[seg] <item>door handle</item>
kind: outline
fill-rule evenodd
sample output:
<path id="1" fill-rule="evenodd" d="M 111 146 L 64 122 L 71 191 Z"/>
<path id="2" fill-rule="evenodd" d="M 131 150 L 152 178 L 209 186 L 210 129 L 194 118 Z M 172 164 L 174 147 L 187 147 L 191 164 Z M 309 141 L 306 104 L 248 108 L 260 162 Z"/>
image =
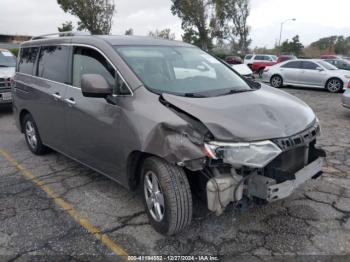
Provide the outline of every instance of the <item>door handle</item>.
<path id="1" fill-rule="evenodd" d="M 51 95 L 55 98 L 53 99 L 57 101 L 60 100 L 62 98 L 58 92 L 55 93 Z"/>
<path id="2" fill-rule="evenodd" d="M 75 98 L 70 97 L 72 98 L 66 99 L 65 98 L 65 102 L 67 102 L 69 106 L 72 106 L 76 104 L 75 100 L 73 99 Z"/>

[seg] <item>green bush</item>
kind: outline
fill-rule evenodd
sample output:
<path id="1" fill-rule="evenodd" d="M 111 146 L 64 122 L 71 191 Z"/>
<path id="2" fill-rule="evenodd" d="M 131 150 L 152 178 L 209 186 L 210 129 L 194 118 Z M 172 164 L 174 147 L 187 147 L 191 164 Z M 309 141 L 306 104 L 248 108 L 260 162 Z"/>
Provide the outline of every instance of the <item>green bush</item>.
<path id="1" fill-rule="evenodd" d="M 8 50 L 12 53 L 17 57 L 18 55 L 19 49 L 17 48 L 12 48 Z"/>

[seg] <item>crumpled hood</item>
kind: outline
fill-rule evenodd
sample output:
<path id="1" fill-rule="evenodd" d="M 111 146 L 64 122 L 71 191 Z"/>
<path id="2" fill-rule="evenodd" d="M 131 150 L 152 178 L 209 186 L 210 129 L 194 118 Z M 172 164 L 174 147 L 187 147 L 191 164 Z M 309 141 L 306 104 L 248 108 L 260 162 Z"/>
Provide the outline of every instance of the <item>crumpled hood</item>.
<path id="1" fill-rule="evenodd" d="M 0 78 L 6 78 L 13 77 L 15 73 L 15 67 L 0 67 Z"/>
<path id="2" fill-rule="evenodd" d="M 293 135 L 302 131 L 311 126 L 315 120 L 315 115 L 310 107 L 297 98 L 284 92 L 262 84 L 261 89 L 252 92 L 240 93 L 225 96 L 206 98 L 189 98 L 167 94 L 163 94 L 164 99 L 178 108 L 198 119 L 211 131 L 217 141 L 243 141 L 254 141 L 285 137 Z"/>

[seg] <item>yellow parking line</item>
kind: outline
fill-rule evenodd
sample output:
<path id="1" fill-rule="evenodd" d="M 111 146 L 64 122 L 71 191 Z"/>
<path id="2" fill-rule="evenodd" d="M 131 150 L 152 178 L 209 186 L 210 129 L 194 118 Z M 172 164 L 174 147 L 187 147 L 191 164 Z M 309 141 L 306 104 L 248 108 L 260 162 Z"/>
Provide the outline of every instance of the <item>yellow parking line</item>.
<path id="1" fill-rule="evenodd" d="M 91 234 L 97 239 L 101 241 L 105 245 L 117 255 L 122 257 L 126 260 L 128 255 L 126 251 L 121 247 L 115 243 L 105 234 L 91 224 L 88 220 L 83 217 L 68 203 L 54 192 L 40 180 L 35 177 L 31 172 L 26 169 L 15 160 L 10 154 L 3 150 L 0 150 L 0 154 L 15 167 L 21 172 L 24 177 L 32 182 L 42 189 L 48 196 L 50 198 L 54 200 L 56 204 L 64 210 L 76 221 Z"/>

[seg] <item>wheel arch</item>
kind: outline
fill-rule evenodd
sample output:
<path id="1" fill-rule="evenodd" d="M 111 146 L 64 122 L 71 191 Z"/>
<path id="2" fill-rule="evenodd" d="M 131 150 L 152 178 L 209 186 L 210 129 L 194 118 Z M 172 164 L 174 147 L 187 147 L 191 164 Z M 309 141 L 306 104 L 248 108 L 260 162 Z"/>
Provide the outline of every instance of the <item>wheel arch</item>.
<path id="1" fill-rule="evenodd" d="M 23 108 L 20 112 L 19 117 L 20 130 L 23 134 L 24 131 L 23 122 L 24 117 L 28 114 L 32 114 L 28 111 L 30 110 L 24 109 Z"/>
<path id="2" fill-rule="evenodd" d="M 344 84 L 345 84 L 343 80 L 339 77 L 335 76 L 331 76 L 333 77 L 329 77 L 326 81 L 324 86 L 327 90 L 327 86 L 328 82 L 332 80 L 332 79 L 336 79 L 340 81 L 342 84 L 342 90 L 344 88 Z"/>
<path id="3" fill-rule="evenodd" d="M 130 189 L 130 190 L 135 191 L 140 183 L 142 166 L 143 166 L 143 162 L 148 158 L 153 156 L 154 157 L 158 157 L 158 156 L 148 153 L 140 151 L 134 151 L 129 154 L 129 155 L 127 159 L 127 173 L 128 185 Z"/>

